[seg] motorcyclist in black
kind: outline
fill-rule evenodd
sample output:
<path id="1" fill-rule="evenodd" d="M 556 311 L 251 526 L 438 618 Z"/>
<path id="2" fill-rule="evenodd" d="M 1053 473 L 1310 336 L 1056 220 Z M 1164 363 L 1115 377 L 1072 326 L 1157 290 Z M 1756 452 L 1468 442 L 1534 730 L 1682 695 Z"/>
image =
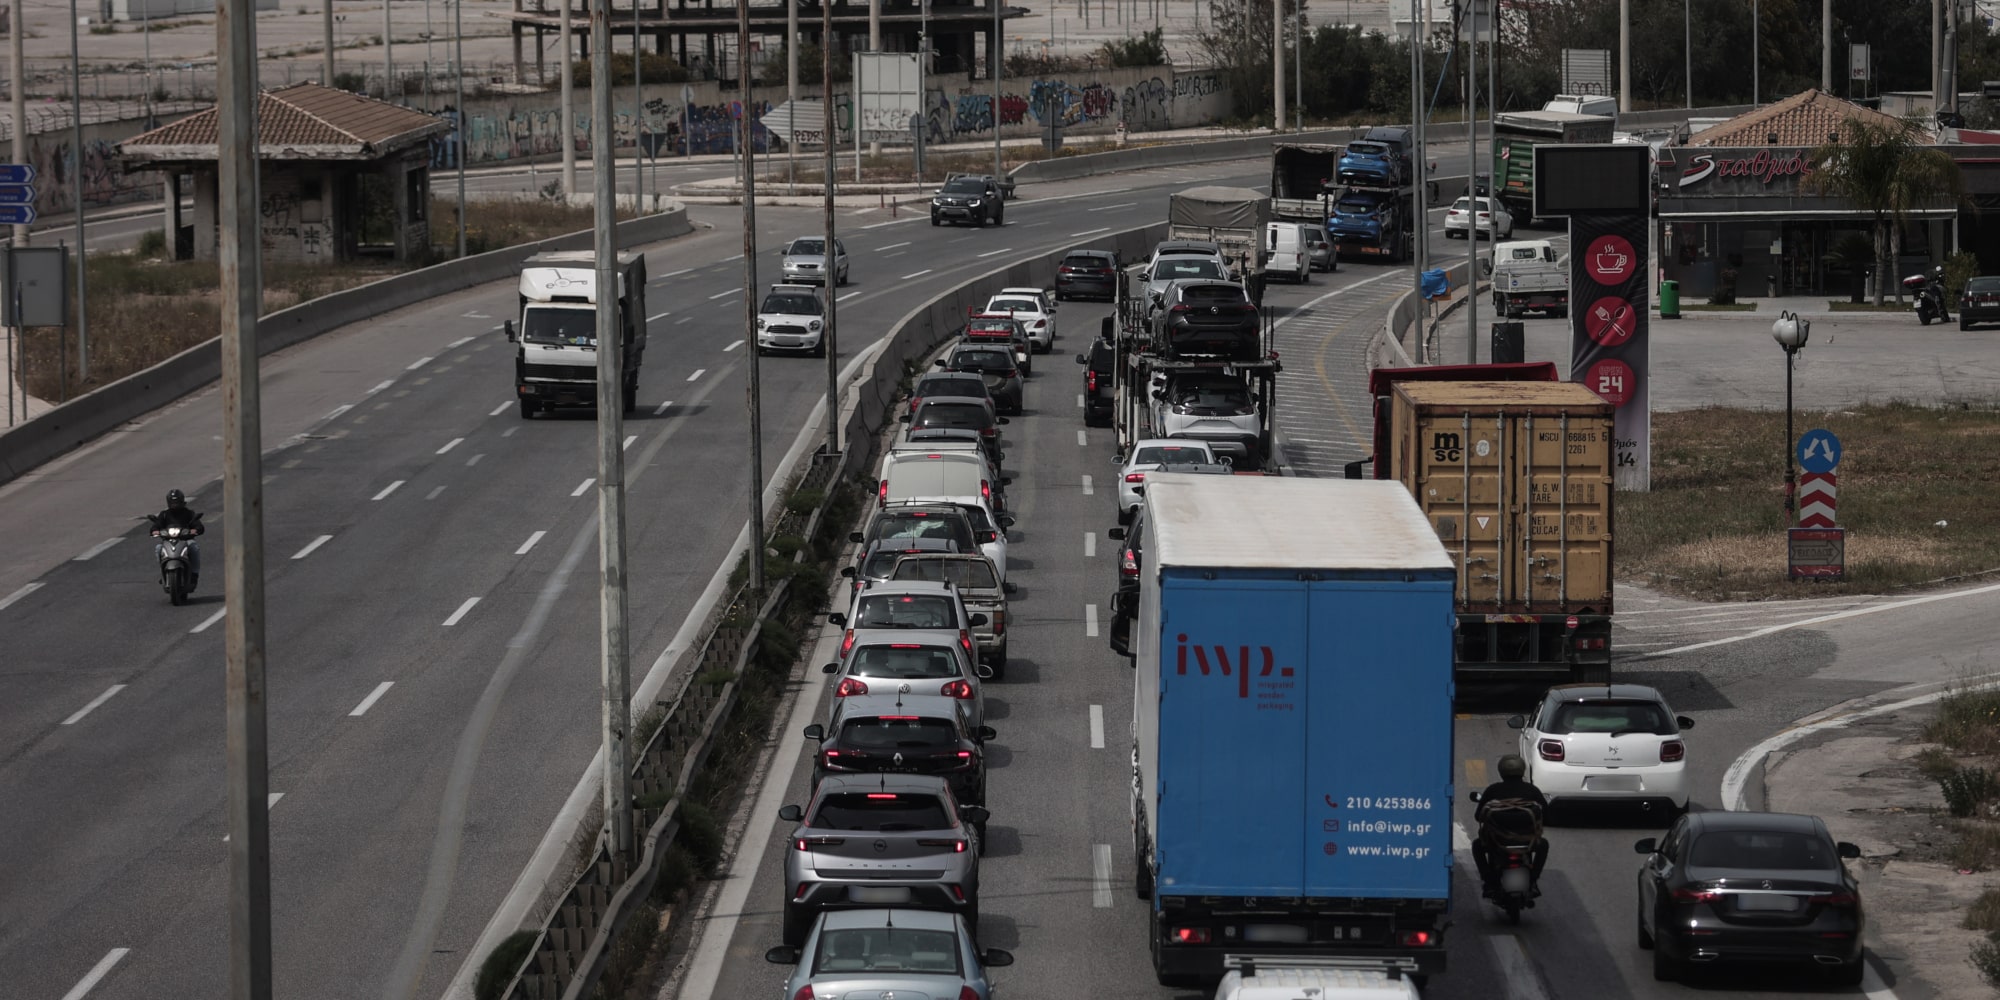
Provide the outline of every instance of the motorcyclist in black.
<path id="1" fill-rule="evenodd" d="M 1548 805 L 1547 799 L 1536 786 L 1525 780 L 1526 763 L 1519 755 L 1507 754 L 1498 760 L 1498 770 L 1502 780 L 1489 785 L 1480 795 L 1480 804 L 1475 815 L 1485 833 L 1490 811 L 1503 802 L 1525 802 L 1533 805 L 1537 830 Z M 1491 894 L 1495 878 L 1495 859 L 1490 856 L 1492 848 L 1484 835 L 1474 839 L 1472 852 L 1485 893 Z M 1531 877 L 1537 884 L 1549 854 L 1548 840 L 1538 836 L 1530 854 Z"/>
<path id="2" fill-rule="evenodd" d="M 168 527 L 191 528 L 196 536 L 205 534 L 205 527 L 200 521 L 197 514 L 188 507 L 184 493 L 178 489 L 172 489 L 166 495 L 166 508 L 157 515 L 150 515 L 149 519 L 152 523 L 151 535 L 156 538 Z M 199 546 L 189 546 L 191 586 L 198 583 L 200 568 Z"/>

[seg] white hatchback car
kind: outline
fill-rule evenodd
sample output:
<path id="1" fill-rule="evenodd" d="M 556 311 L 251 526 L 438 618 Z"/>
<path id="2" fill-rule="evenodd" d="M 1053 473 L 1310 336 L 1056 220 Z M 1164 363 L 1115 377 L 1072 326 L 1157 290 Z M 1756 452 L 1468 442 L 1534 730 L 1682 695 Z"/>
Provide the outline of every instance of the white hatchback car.
<path id="1" fill-rule="evenodd" d="M 1217 457 L 1207 442 L 1186 438 L 1156 438 L 1137 440 L 1123 465 L 1118 486 L 1119 508 L 1119 523 L 1126 523 L 1142 501 L 1141 489 L 1148 473 L 1169 465 L 1204 465 L 1217 463 Z"/>
<path id="2" fill-rule="evenodd" d="M 1052 350 L 1056 334 L 1055 306 L 1041 289 L 1025 287 L 1008 287 L 991 298 L 982 312 L 986 314 L 1007 314 L 1021 322 L 1026 330 L 1032 349 L 1039 353 L 1047 353 Z"/>
<path id="3" fill-rule="evenodd" d="M 1473 199 L 1461 197 L 1453 203 L 1444 220 L 1444 229 L 1446 237 L 1464 239 L 1476 228 L 1478 240 L 1494 240 L 1496 232 L 1500 240 L 1513 239 L 1514 219 L 1502 203 L 1490 197 L 1478 199 L 1479 207 L 1473 208 Z"/>
<path id="4" fill-rule="evenodd" d="M 1569 684 L 1552 687 L 1532 715 L 1508 718 L 1508 727 L 1519 730 L 1519 752 L 1528 765 L 1527 778 L 1551 801 L 1630 802 L 1646 806 L 1665 805 L 1673 816 L 1686 809 L 1688 798 L 1684 730 L 1694 726 L 1694 720 L 1675 714 L 1657 689 L 1633 684 Z"/>

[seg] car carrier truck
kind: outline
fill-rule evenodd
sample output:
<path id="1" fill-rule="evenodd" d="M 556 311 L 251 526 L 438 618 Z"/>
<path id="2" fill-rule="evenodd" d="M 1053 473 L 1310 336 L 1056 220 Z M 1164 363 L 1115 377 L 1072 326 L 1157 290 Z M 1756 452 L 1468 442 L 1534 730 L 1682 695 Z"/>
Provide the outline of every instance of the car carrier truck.
<path id="1" fill-rule="evenodd" d="M 1337 144 L 1279 142 L 1273 145 L 1271 181 L 1271 215 L 1274 220 L 1325 224 L 1329 214 L 1328 196 L 1334 187 L 1338 163 L 1343 147 Z"/>
<path id="2" fill-rule="evenodd" d="M 504 321 L 507 339 L 516 343 L 516 388 L 522 419 L 559 406 L 597 406 L 597 347 L 596 312 L 598 285 L 595 254 L 591 251 L 563 251 L 534 254 L 524 261 L 518 286 L 520 319 Z M 635 412 L 639 376 L 647 339 L 645 300 L 646 273 L 643 255 L 634 253 L 617 255 L 617 326 L 623 351 L 621 387 L 623 413 Z"/>

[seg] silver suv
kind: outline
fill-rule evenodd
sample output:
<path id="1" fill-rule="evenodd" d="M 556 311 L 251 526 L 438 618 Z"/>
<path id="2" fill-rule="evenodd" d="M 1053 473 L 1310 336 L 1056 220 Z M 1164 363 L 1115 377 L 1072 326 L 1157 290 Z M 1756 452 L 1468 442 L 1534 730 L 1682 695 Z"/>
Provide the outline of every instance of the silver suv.
<path id="1" fill-rule="evenodd" d="M 959 804 L 944 778 L 932 775 L 878 773 L 874 774 L 829 774 L 822 778 L 805 808 L 786 804 L 778 814 L 781 820 L 796 823 L 786 861 L 783 937 L 786 946 L 801 946 L 821 910 L 889 906 L 960 912 L 975 930 L 979 913 L 979 857 L 985 848 L 980 829 L 989 817 L 985 807 Z"/>
<path id="2" fill-rule="evenodd" d="M 1223 369 L 1203 369 L 1164 373 L 1152 383 L 1152 435 L 1164 438 L 1189 438 L 1206 442 L 1215 455 L 1228 458 L 1236 469 L 1248 471 L 1258 468 L 1261 461 L 1261 421 L 1256 398 L 1246 377 Z"/>

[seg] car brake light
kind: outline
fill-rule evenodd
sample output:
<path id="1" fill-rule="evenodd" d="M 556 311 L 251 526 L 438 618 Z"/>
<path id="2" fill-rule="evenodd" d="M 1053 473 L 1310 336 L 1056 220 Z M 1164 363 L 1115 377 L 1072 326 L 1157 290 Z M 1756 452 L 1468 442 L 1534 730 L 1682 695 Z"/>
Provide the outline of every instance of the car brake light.
<path id="1" fill-rule="evenodd" d="M 848 629 L 845 633 L 841 648 L 841 655 L 844 656 L 851 650 L 855 640 L 855 633 L 853 629 Z"/>
<path id="2" fill-rule="evenodd" d="M 870 800 L 895 800 L 899 798 L 898 794 L 894 793 L 867 793 L 866 798 Z"/>
<path id="3" fill-rule="evenodd" d="M 1000 611 L 994 611 L 989 613 L 989 618 L 996 636 L 1004 636 L 1005 632 L 1005 613 Z"/>
<path id="4" fill-rule="evenodd" d="M 974 688 L 965 680 L 956 680 L 944 684 L 940 691 L 940 695 L 962 700 L 968 700 L 974 698 Z"/>
<path id="5" fill-rule="evenodd" d="M 1685 747 L 1683 742 L 1679 740 L 1667 740 L 1660 745 L 1660 762 L 1675 762 L 1683 760 L 1685 755 Z"/>
<path id="6" fill-rule="evenodd" d="M 842 680 L 836 688 L 835 697 L 843 697 L 865 695 L 869 692 L 867 684 L 858 678 L 849 677 Z"/>
<path id="7" fill-rule="evenodd" d="M 1184 303 L 1174 305 L 1169 311 L 1173 314 L 1177 314 L 1189 312 L 1191 307 Z"/>
<path id="8" fill-rule="evenodd" d="M 1094 371 L 1086 371 L 1086 390 L 1094 393 L 1098 387 L 1098 374 Z"/>
<path id="9" fill-rule="evenodd" d="M 794 901 L 802 901 L 807 893 L 810 883 L 802 882 L 797 885 L 794 897 Z M 810 998 L 809 987 L 808 991 L 802 992 L 802 996 Z M 802 839 L 799 844 L 803 845 L 804 841 Z"/>
<path id="10" fill-rule="evenodd" d="M 1844 892 L 1821 894 L 1808 897 L 1808 903 L 1832 906 L 1843 908 L 1849 908 L 1857 906 L 1859 902 L 1858 897 L 1852 893 Z"/>
<path id="11" fill-rule="evenodd" d="M 1708 889 L 1684 888 L 1678 888 L 1672 891 L 1672 897 L 1676 902 L 1693 903 L 1711 903 L 1720 899 L 1721 893 Z"/>
<path id="12" fill-rule="evenodd" d="M 885 478 L 878 483 L 878 505 L 886 505 L 886 500 L 888 492 L 888 486 Z"/>
<path id="13" fill-rule="evenodd" d="M 961 644 L 968 654 L 972 653 L 974 649 L 974 643 L 968 631 L 961 628 L 959 635 Z"/>
<path id="14" fill-rule="evenodd" d="M 1565 759 L 1565 747 L 1561 740 L 1545 739 L 1539 741 L 1537 749 L 1540 757 L 1545 760 L 1561 762 Z"/>
<path id="15" fill-rule="evenodd" d="M 1132 550 L 1128 548 L 1123 551 L 1120 570 L 1122 576 L 1129 576 L 1136 577 L 1138 573 L 1138 567 L 1135 555 Z"/>
<path id="16" fill-rule="evenodd" d="M 1209 929 L 1204 927 L 1180 927 L 1174 929 L 1173 936 L 1175 941 L 1184 944 L 1205 944 L 1209 942 L 1211 937 Z"/>
<path id="17" fill-rule="evenodd" d="M 911 643 L 892 643 L 888 648 L 897 649 L 919 649 L 923 648 L 921 644 Z"/>
<path id="18" fill-rule="evenodd" d="M 1124 477 L 1124 481 L 1130 483 L 1138 483 L 1146 481 L 1144 472 L 1136 472 L 1134 473 L 1129 473 Z"/>
<path id="19" fill-rule="evenodd" d="M 812 986 L 809 984 L 803 986 L 793 995 L 792 1000 L 815 1000 L 815 994 Z"/>
<path id="20" fill-rule="evenodd" d="M 1406 947 L 1423 947 L 1432 945 L 1436 939 L 1432 931 L 1426 930 L 1406 930 L 1400 936 L 1401 944 Z"/>
<path id="21" fill-rule="evenodd" d="M 980 488 L 982 497 L 990 500 L 992 493 L 989 481 L 982 478 Z"/>
<path id="22" fill-rule="evenodd" d="M 968 985 L 962 985 L 957 1000 L 981 1000 L 976 990 L 972 987 Z"/>
<path id="23" fill-rule="evenodd" d="M 806 852 L 808 849 L 806 838 L 796 838 L 794 842 L 796 850 L 800 852 Z M 800 885 L 800 894 L 803 894 L 804 884 Z M 795 894 L 795 899 L 799 897 Z"/>
<path id="24" fill-rule="evenodd" d="M 909 410 L 913 415 L 921 404 L 922 397 L 912 396 L 909 406 Z"/>
<path id="25" fill-rule="evenodd" d="M 1003 377 L 1011 379 L 1020 377 L 1019 369 L 1008 369 L 1003 373 Z"/>
<path id="26" fill-rule="evenodd" d="M 1573 648 L 1580 650 L 1601 650 L 1606 648 L 1607 638 L 1601 637 L 1578 638 L 1573 641 Z"/>
<path id="27" fill-rule="evenodd" d="M 965 853 L 967 846 L 965 841 L 961 839 L 921 839 L 917 842 L 920 846 L 937 847 L 952 847 L 955 853 Z M 952 890 L 962 899 L 962 894 L 955 885 Z"/>

